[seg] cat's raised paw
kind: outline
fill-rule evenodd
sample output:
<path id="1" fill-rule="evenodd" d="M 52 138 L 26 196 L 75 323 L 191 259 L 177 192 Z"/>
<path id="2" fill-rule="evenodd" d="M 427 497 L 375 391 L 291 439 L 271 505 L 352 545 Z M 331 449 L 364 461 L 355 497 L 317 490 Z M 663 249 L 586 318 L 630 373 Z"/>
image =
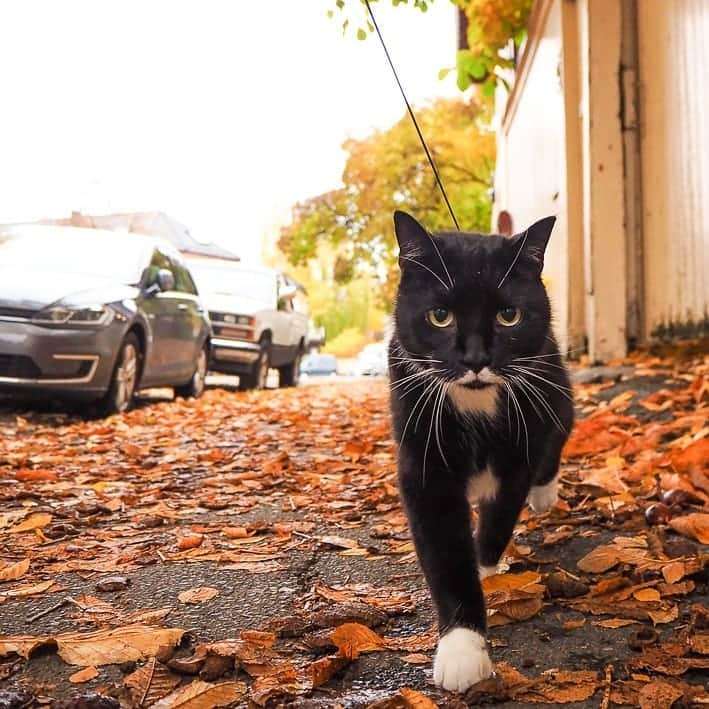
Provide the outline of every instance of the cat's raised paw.
<path id="1" fill-rule="evenodd" d="M 537 486 L 533 486 L 529 492 L 528 501 L 530 506 L 535 513 L 543 513 L 548 511 L 554 507 L 558 500 L 558 479 L 554 478 L 552 481 L 544 485 Z"/>
<path id="2" fill-rule="evenodd" d="M 492 665 L 487 651 L 485 639 L 480 633 L 468 628 L 458 627 L 448 632 L 440 639 L 434 661 L 433 673 L 435 684 L 449 691 L 465 692 L 472 685 L 490 676 L 492 672 Z"/>

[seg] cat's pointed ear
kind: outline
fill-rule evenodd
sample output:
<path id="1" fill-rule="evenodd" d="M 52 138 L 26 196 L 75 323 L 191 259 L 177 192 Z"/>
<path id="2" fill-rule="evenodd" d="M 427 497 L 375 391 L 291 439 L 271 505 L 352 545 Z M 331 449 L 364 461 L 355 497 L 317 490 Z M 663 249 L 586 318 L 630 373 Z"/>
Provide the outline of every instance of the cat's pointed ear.
<path id="1" fill-rule="evenodd" d="M 413 217 L 406 212 L 397 210 L 394 214 L 394 223 L 396 236 L 400 251 L 400 266 L 402 258 L 409 259 L 417 259 L 425 253 L 430 244 L 430 236 L 423 226 Z"/>
<path id="2" fill-rule="evenodd" d="M 520 255 L 534 264 L 540 274 L 543 268 L 545 250 L 556 220 L 556 216 L 549 216 L 538 221 L 530 226 L 523 232 L 514 237 L 520 248 Z"/>

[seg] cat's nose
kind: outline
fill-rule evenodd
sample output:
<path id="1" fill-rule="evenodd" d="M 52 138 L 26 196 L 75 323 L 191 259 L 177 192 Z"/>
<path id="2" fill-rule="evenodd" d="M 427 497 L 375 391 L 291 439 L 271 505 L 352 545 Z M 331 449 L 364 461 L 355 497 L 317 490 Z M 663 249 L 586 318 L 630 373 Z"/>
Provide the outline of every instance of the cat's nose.
<path id="1" fill-rule="evenodd" d="M 462 359 L 463 364 L 477 374 L 484 368 L 491 364 L 491 358 L 488 352 L 484 350 L 477 349 L 477 350 L 470 351 L 465 353 Z"/>

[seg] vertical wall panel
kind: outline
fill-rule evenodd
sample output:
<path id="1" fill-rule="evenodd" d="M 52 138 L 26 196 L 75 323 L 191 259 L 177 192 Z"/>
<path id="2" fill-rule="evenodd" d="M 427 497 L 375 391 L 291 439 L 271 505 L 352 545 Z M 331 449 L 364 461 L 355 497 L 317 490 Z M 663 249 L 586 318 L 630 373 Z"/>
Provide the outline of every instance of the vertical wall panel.
<path id="1" fill-rule="evenodd" d="M 561 0 L 543 3 L 548 14 L 542 17 L 534 53 L 524 73 L 519 75 L 514 97 L 507 106 L 507 113 L 499 130 L 495 193 L 495 214 L 504 209 L 511 213 L 515 231 L 519 231 L 542 217 L 556 215 L 558 220 L 546 253 L 544 275 L 552 303 L 556 332 L 564 348 L 566 345 L 569 320 L 567 223 L 566 214 L 566 184 L 564 106 L 561 78 Z"/>
<path id="2" fill-rule="evenodd" d="M 645 332 L 651 336 L 671 327 L 682 331 L 681 326 L 705 322 L 709 305 L 709 74 L 709 3 L 705 0 L 638 0 L 641 119 L 641 151 L 643 194 L 643 227 L 645 279 Z"/>
<path id="3" fill-rule="evenodd" d="M 620 118 L 620 79 L 622 20 L 621 7 L 617 0 L 578 0 L 579 42 L 581 61 L 581 87 L 584 263 L 586 298 L 586 328 L 588 339 L 588 352 L 592 362 L 606 360 L 625 355 L 627 346 L 626 318 L 627 278 L 625 231 L 623 142 Z"/>

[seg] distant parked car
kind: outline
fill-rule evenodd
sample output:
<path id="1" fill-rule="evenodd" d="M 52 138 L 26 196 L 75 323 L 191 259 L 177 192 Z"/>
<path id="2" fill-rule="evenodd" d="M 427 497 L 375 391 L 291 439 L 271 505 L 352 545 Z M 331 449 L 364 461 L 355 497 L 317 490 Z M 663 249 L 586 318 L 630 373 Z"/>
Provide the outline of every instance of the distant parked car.
<path id="1" fill-rule="evenodd" d="M 308 310 L 302 289 L 278 270 L 262 267 L 248 267 L 232 261 L 218 259 L 190 258 L 188 262 L 208 308 L 214 334 L 210 370 L 238 375 L 241 389 L 265 388 L 269 369 L 278 368 L 280 386 L 295 386 L 298 382 L 301 359 L 304 353 L 308 327 Z"/>
<path id="2" fill-rule="evenodd" d="M 337 360 L 335 355 L 327 354 L 314 353 L 304 356 L 301 367 L 301 373 L 310 376 L 331 376 L 337 374 Z"/>
<path id="3" fill-rule="evenodd" d="M 388 370 L 386 346 L 382 343 L 372 343 L 364 347 L 357 357 L 356 373 L 360 375 L 365 375 L 382 376 L 386 375 Z"/>
<path id="4" fill-rule="evenodd" d="M 171 385 L 179 396 L 199 397 L 203 392 L 210 345 L 210 324 L 188 269 L 178 252 L 166 241 L 138 234 L 59 226 L 24 226 L 0 232 L 0 392 L 36 392 L 98 400 L 106 413 L 126 411 L 138 388 Z"/>

